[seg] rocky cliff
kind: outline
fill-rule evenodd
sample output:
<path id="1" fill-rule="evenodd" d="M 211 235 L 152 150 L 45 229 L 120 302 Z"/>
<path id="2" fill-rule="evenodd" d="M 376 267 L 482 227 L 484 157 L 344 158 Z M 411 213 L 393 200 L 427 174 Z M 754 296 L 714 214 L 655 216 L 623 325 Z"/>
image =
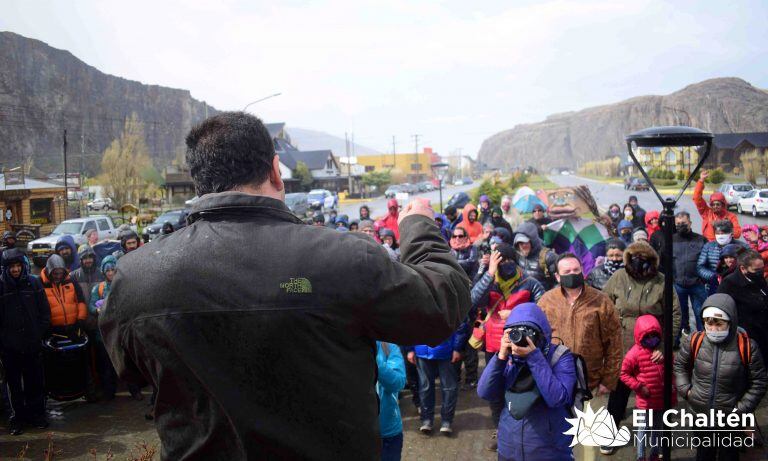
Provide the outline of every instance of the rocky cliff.
<path id="1" fill-rule="evenodd" d="M 83 62 L 67 51 L 53 48 L 42 42 L 8 32 L 0 32 L 0 163 L 5 167 L 13 167 L 32 158 L 35 169 L 48 173 L 62 172 L 62 145 L 63 129 L 67 130 L 68 137 L 69 171 L 74 172 L 85 171 L 92 175 L 100 170 L 101 152 L 121 133 L 125 118 L 135 112 L 143 123 L 146 141 L 155 165 L 160 169 L 183 151 L 184 139 L 191 126 L 216 111 L 205 103 L 192 98 L 189 91 L 144 84 L 105 74 Z"/>
<path id="2" fill-rule="evenodd" d="M 574 167 L 586 161 L 600 159 L 626 150 L 624 136 L 637 130 L 653 126 L 674 125 L 689 125 L 717 133 L 768 131 L 768 93 L 738 78 L 718 78 L 697 83 L 665 96 L 641 96 L 618 103 L 550 116 L 544 122 L 520 125 L 492 136 L 484 141 L 477 157 L 491 166 L 508 168 L 519 166 L 533 166 L 545 171 L 552 167 Z"/>

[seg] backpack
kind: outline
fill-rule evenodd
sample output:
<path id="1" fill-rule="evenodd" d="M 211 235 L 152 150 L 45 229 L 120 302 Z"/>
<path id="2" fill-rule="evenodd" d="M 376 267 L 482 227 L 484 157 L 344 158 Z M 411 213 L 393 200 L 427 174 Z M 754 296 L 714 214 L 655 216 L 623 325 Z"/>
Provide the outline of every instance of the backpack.
<path id="1" fill-rule="evenodd" d="M 98 294 L 100 299 L 103 299 L 104 297 L 105 283 L 107 282 L 100 282 L 98 286 Z"/>
<path id="2" fill-rule="evenodd" d="M 747 370 L 751 360 L 752 354 L 750 341 L 747 333 L 740 329 L 737 332 L 739 354 L 741 359 L 742 364 Z M 690 348 L 691 354 L 690 367 L 692 368 L 694 362 L 705 337 L 706 337 L 706 333 L 697 331 L 690 336 Z"/>
<path id="3" fill-rule="evenodd" d="M 583 411 L 585 401 L 591 400 L 593 396 L 589 388 L 586 363 L 582 356 L 571 351 L 575 366 L 576 372 L 576 380 L 573 392 L 573 406 L 569 408 L 571 416 L 575 416 L 574 408 Z M 570 351 L 565 345 L 557 345 L 555 350 L 550 360 L 550 366 L 555 366 L 564 353 Z"/>

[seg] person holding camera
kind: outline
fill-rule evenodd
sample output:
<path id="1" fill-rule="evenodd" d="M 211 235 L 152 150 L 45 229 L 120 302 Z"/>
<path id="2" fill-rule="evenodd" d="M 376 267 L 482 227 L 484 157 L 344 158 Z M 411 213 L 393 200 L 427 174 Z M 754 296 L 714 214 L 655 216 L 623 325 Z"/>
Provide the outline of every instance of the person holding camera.
<path id="1" fill-rule="evenodd" d="M 490 258 L 488 269 L 474 286 L 471 292 L 472 304 L 473 308 L 470 312 L 470 318 L 477 317 L 479 325 L 472 334 L 476 339 L 484 341 L 486 368 L 493 360 L 493 355 L 499 351 L 499 346 L 505 323 L 510 314 L 517 306 L 527 302 L 537 302 L 544 293 L 544 289 L 539 282 L 532 278 L 525 277 L 522 270 L 517 264 L 515 250 L 511 245 L 502 242 L 497 244 Z M 494 425 L 497 425 L 504 406 L 503 396 L 489 400 Z M 493 434 L 491 444 L 487 447 L 491 451 L 496 451 L 497 442 Z"/>
<path id="2" fill-rule="evenodd" d="M 491 402 L 501 399 L 504 403 L 498 427 L 498 460 L 558 460 L 573 459 L 570 436 L 564 434 L 571 426 L 566 420 L 570 415 L 577 375 L 573 354 L 566 350 L 556 354 L 557 345 L 552 344 L 552 331 L 544 313 L 535 303 L 529 302 L 517 306 L 511 313 L 504 324 L 504 333 L 500 339 L 499 350 L 488 363 L 478 383 L 478 396 Z"/>
<path id="3" fill-rule="evenodd" d="M 522 267 L 526 276 L 536 279 L 541 283 L 545 290 L 551 289 L 555 284 L 554 274 L 556 273 L 555 262 L 557 259 L 557 254 L 550 249 L 545 247 L 538 234 L 536 226 L 529 221 L 518 226 L 515 233 L 513 242 L 514 247 L 518 254 L 517 259 L 518 264 Z"/>

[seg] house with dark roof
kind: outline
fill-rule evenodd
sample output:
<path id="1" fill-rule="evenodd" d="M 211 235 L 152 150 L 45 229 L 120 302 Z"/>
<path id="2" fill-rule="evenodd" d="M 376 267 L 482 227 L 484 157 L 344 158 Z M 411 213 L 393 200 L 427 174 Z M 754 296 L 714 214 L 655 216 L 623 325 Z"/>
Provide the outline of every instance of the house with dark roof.
<path id="1" fill-rule="evenodd" d="M 740 159 L 742 154 L 755 150 L 763 154 L 768 153 L 768 132 L 750 132 L 748 133 L 729 133 L 715 134 L 713 142 L 712 151 L 706 162 L 707 166 L 723 167 L 725 169 L 729 170 L 740 165 Z"/>

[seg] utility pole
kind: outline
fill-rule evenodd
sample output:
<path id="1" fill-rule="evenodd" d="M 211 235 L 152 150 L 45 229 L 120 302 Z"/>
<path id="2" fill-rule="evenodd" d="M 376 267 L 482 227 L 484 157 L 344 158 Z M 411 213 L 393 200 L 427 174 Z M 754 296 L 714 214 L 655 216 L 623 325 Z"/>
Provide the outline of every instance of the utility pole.
<path id="1" fill-rule="evenodd" d="M 63 153 L 64 175 L 64 187 L 65 191 L 64 198 L 64 215 L 65 221 L 68 217 L 68 193 L 67 170 L 67 131 L 65 128 L 63 131 Z"/>
<path id="2" fill-rule="evenodd" d="M 423 136 L 422 135 L 418 134 L 413 134 L 412 136 L 414 139 L 415 148 L 414 159 L 414 164 L 418 164 L 419 163 L 418 158 L 419 149 L 418 151 L 419 142 L 419 137 Z M 410 169 L 413 171 L 413 168 Z M 416 182 L 415 179 L 414 182 Z M 421 173 L 416 173 L 419 174 Z"/>
<path id="3" fill-rule="evenodd" d="M 345 147 L 347 160 L 348 170 L 348 195 L 351 194 L 352 185 L 351 170 L 350 144 L 347 131 L 345 133 Z"/>
<path id="4" fill-rule="evenodd" d="M 394 135 L 392 136 L 392 140 L 393 152 L 392 150 L 393 157 L 393 161 L 392 168 L 394 169 L 396 166 L 396 140 Z"/>

